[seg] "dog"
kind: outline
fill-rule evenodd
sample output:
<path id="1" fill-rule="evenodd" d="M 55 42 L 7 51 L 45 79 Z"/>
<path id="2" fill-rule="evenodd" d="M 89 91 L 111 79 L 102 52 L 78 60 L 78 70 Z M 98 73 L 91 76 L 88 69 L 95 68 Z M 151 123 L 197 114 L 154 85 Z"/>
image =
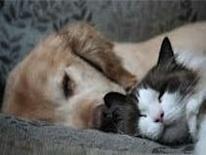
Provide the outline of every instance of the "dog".
<path id="1" fill-rule="evenodd" d="M 40 120 L 49 122 L 62 124 L 77 128 L 98 128 L 98 126 L 102 109 L 100 105 L 104 104 L 103 98 L 106 93 L 112 90 L 124 93 L 124 91 L 137 82 L 135 76 L 130 73 L 122 67 L 120 60 L 112 51 L 113 47 L 113 44 L 102 37 L 94 28 L 87 24 L 83 23 L 78 23 L 63 27 L 63 29 L 56 33 L 52 34 L 39 43 L 29 54 L 29 55 L 12 70 L 8 78 L 6 85 L 2 112 L 25 118 L 32 120 Z M 88 61 L 92 60 L 92 64 Z M 112 81 L 118 81 L 116 83 Z"/>
<path id="2" fill-rule="evenodd" d="M 34 120 L 41 120 L 54 123 L 58 123 L 80 129 L 89 128 L 101 129 L 105 124 L 105 108 L 108 112 L 104 99 L 105 94 L 113 91 L 125 94 L 131 90 L 136 86 L 138 82 L 156 62 L 160 45 L 163 37 L 168 35 L 177 52 L 186 51 L 193 52 L 202 51 L 206 51 L 206 23 L 203 22 L 187 25 L 140 43 L 123 43 L 113 42 L 106 39 L 89 24 L 80 22 L 80 23 L 69 24 L 58 32 L 50 35 L 36 46 L 11 72 L 7 80 L 4 97 L 2 112 L 24 118 Z M 132 129 L 128 128 L 126 132 L 131 133 Z"/>

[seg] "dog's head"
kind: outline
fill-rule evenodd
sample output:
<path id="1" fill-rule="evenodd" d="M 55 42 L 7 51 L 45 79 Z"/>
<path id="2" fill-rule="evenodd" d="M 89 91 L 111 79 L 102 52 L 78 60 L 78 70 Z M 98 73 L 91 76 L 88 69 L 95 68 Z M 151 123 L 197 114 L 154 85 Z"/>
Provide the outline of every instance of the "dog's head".
<path id="1" fill-rule="evenodd" d="M 112 48 L 112 44 L 109 42 L 102 42 L 101 39 L 92 43 L 89 42 L 96 35 L 94 31 L 90 26 L 83 24 L 66 27 L 63 30 L 56 34 L 51 35 L 40 43 L 11 73 L 7 81 L 4 99 L 3 112 L 31 119 L 42 120 L 61 123 L 74 127 L 81 128 L 98 128 L 100 114 L 103 107 L 101 106 L 104 102 L 103 97 L 108 91 L 116 91 L 123 92 L 122 88 L 112 82 L 108 79 L 99 71 L 80 57 L 76 55 L 74 51 L 77 50 L 84 52 L 86 50 L 95 50 L 99 47 Z"/>

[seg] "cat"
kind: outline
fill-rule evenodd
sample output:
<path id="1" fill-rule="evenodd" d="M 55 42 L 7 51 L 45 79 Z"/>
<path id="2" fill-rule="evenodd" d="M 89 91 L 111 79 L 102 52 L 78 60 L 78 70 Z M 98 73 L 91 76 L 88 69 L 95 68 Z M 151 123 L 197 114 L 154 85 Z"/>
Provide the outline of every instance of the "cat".
<path id="1" fill-rule="evenodd" d="M 136 102 L 139 112 L 139 116 L 137 120 L 137 132 L 142 136 L 159 142 L 173 144 L 171 143 L 183 142 L 191 138 L 196 144 L 194 154 L 203 155 L 206 150 L 206 78 L 206 55 L 205 51 L 200 52 L 197 54 L 185 51 L 176 53 L 172 46 L 168 37 L 164 37 L 160 50 L 159 57 L 156 65 L 151 68 L 136 88 L 132 91 L 132 95 L 136 98 Z"/>

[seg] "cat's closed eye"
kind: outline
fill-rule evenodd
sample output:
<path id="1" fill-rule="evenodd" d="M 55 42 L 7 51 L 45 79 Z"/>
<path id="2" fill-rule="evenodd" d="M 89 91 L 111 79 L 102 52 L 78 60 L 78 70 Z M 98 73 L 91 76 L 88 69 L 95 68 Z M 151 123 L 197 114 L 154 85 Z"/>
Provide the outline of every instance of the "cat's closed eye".
<path id="1" fill-rule="evenodd" d="M 139 117 L 147 117 L 147 115 L 145 114 L 139 114 Z"/>

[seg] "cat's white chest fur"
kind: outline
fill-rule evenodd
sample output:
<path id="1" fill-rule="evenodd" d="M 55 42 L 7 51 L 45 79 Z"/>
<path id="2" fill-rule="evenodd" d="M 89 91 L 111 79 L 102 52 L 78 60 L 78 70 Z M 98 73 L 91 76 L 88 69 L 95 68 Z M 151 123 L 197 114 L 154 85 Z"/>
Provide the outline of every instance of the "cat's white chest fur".
<path id="1" fill-rule="evenodd" d="M 198 53 L 190 52 L 187 51 L 187 52 L 182 51 L 177 57 L 177 61 L 189 68 L 197 72 L 198 76 L 199 76 L 199 80 L 194 90 L 194 94 L 190 97 L 186 106 L 186 116 L 189 128 L 189 130 L 194 140 L 198 139 L 197 138 L 197 129 L 198 123 L 197 125 L 198 120 L 197 116 L 199 113 L 200 108 L 206 98 L 206 53 L 203 51 L 199 51 Z"/>
<path id="2" fill-rule="evenodd" d="M 197 53 L 189 52 L 182 52 L 177 58 L 177 60 L 184 64 L 189 68 L 192 69 L 197 72 L 199 76 L 199 80 L 196 86 L 194 95 L 191 96 L 186 106 L 186 117 L 189 129 L 189 131 L 192 136 L 194 141 L 198 141 L 197 142 L 194 153 L 200 155 L 201 155 L 205 154 L 206 148 L 206 118 L 205 114 L 201 114 L 204 116 L 200 118 L 198 117 L 200 110 L 201 106 L 206 103 L 206 102 L 204 102 L 206 99 L 206 52 L 204 51 L 200 51 Z"/>

